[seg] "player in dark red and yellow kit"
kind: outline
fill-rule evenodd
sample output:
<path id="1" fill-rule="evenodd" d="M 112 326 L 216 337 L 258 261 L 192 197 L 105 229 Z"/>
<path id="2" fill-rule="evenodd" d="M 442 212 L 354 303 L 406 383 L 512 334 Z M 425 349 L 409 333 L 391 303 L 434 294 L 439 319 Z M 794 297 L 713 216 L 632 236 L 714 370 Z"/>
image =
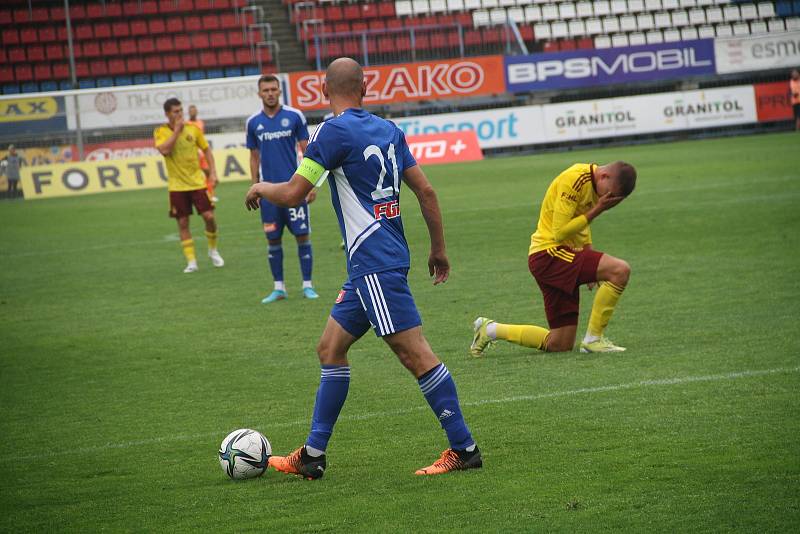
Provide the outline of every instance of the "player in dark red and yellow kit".
<path id="1" fill-rule="evenodd" d="M 208 253 L 213 265 L 218 268 L 224 266 L 224 261 L 217 249 L 217 227 L 213 212 L 214 208 L 206 188 L 206 177 L 200 166 L 198 149 L 203 151 L 209 164 L 209 178 L 215 185 L 218 181 L 212 152 L 201 130 L 195 126 L 184 122 L 182 105 L 178 99 L 170 98 L 163 104 L 168 123 L 160 126 L 154 130 L 154 142 L 157 149 L 165 158 L 167 170 L 170 207 L 169 215 L 177 220 L 182 248 L 188 264 L 183 273 L 191 273 L 198 270 L 194 245 L 189 228 L 189 217 L 192 213 L 192 205 L 204 220 L 208 245 Z"/>
<path id="2" fill-rule="evenodd" d="M 586 284 L 590 289 L 599 282 L 586 335 L 581 345 L 581 352 L 620 352 L 626 349 L 615 345 L 602 335 L 629 278 L 631 267 L 624 261 L 593 249 L 590 227 L 591 221 L 626 198 L 635 189 L 636 171 L 630 164 L 619 161 L 601 166 L 590 164 L 576 164 L 562 172 L 550 185 L 543 201 L 536 231 L 532 234 L 528 261 L 530 270 L 543 293 L 545 310 L 550 330 L 538 326 L 502 324 L 480 316 L 474 323 L 474 338 L 470 348 L 472 356 L 482 356 L 486 347 L 498 339 L 551 352 L 570 351 L 574 346 L 578 321 L 579 299 L 579 286 Z"/>

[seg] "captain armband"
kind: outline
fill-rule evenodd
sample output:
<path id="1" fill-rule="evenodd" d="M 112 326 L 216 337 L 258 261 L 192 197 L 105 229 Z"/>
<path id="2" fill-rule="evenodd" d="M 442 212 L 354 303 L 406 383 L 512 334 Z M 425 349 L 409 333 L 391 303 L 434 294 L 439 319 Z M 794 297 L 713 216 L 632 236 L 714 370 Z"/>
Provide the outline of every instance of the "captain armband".
<path id="1" fill-rule="evenodd" d="M 315 161 L 308 158 L 304 157 L 301 162 L 295 173 L 301 175 L 313 184 L 316 184 L 326 170 L 324 167 Z"/>

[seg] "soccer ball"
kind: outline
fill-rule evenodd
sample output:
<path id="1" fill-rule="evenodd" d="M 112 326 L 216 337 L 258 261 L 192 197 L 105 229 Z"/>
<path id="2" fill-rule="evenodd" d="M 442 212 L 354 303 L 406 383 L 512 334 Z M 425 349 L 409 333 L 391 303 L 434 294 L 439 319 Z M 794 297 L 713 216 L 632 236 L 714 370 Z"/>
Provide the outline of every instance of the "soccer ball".
<path id="1" fill-rule="evenodd" d="M 268 440 L 257 431 L 249 429 L 239 429 L 232 432 L 222 441 L 218 453 L 220 465 L 224 472 L 232 479 L 246 479 L 258 477 L 264 473 L 268 466 L 268 460 L 271 455 L 271 446 Z"/>

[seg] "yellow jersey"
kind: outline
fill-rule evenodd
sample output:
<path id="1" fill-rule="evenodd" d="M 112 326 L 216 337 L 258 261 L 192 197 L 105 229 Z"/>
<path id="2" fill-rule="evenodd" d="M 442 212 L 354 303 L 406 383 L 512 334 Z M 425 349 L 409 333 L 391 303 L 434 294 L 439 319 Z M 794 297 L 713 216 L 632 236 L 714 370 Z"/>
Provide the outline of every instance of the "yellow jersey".
<path id="1" fill-rule="evenodd" d="M 574 164 L 557 176 L 550 185 L 546 193 L 540 210 L 540 214 L 536 231 L 532 234 L 529 255 L 558 246 L 566 246 L 579 251 L 586 245 L 591 244 L 591 233 L 587 219 L 582 216 L 590 210 L 598 200 L 592 179 L 596 164 Z M 569 222 L 581 216 L 583 222 L 577 221 L 569 226 L 569 230 L 563 231 Z"/>
<path id="2" fill-rule="evenodd" d="M 169 191 L 188 191 L 206 188 L 206 178 L 201 168 L 197 149 L 204 150 L 209 146 L 202 131 L 196 126 L 186 123 L 171 152 L 165 156 L 167 170 Z M 156 147 L 169 139 L 174 131 L 165 123 L 154 130 L 154 138 Z"/>

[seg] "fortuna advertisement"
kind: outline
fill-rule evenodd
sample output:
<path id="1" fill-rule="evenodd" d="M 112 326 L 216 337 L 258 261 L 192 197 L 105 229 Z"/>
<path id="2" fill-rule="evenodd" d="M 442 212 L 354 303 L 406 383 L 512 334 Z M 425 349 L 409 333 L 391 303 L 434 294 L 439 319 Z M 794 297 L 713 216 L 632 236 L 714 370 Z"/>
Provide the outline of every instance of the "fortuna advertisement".
<path id="1" fill-rule="evenodd" d="M 780 33 L 772 33 L 767 35 L 716 39 L 714 44 L 718 74 L 722 74 L 763 70 L 796 68 L 800 63 L 800 31 Z"/>
<path id="2" fill-rule="evenodd" d="M 553 53 L 545 53 L 522 56 L 508 56 L 504 57 L 507 88 L 511 93 L 564 88 L 583 87 L 608 84 L 660 80 L 715 73 L 713 39 L 605 49 L 581 50 Z"/>
<path id="3" fill-rule="evenodd" d="M 437 100 L 447 98 L 456 98 L 505 93 L 503 77 L 503 56 L 484 56 L 429 62 L 423 62 L 364 68 L 364 74 L 367 85 L 367 90 L 364 100 L 364 105 L 375 105 L 424 100 Z M 328 108 L 329 104 L 322 94 L 321 89 L 325 74 L 320 71 L 289 73 L 289 87 L 291 95 L 291 105 L 304 110 Z"/>

